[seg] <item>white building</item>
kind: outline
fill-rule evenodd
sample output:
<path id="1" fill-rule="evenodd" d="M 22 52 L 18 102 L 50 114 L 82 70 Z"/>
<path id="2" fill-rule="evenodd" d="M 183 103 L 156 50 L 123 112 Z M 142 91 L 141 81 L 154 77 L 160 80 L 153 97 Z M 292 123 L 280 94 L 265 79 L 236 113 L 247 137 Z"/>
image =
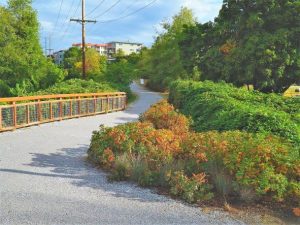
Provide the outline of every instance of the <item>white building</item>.
<path id="1" fill-rule="evenodd" d="M 64 58 L 64 56 L 65 50 L 61 50 L 57 52 L 54 52 L 52 56 L 54 60 L 55 64 L 59 65 L 63 64 Z"/>
<path id="2" fill-rule="evenodd" d="M 108 51 L 109 55 L 115 54 L 119 51 L 121 50 L 125 55 L 129 55 L 133 53 L 139 53 L 141 50 L 143 46 L 141 43 L 125 42 L 111 42 L 109 43 L 108 44 Z"/>
<path id="3" fill-rule="evenodd" d="M 99 53 L 101 55 L 107 56 L 108 58 L 112 58 L 114 54 L 121 50 L 125 55 L 129 55 L 133 53 L 139 53 L 141 50 L 143 46 L 141 43 L 125 42 L 109 42 L 111 43 L 103 44 L 95 44 L 87 43 L 86 46 L 87 48 L 91 48 L 96 49 Z M 80 43 L 76 43 L 71 46 L 76 47 L 82 48 L 82 44 Z"/>
<path id="4" fill-rule="evenodd" d="M 86 46 L 86 48 L 92 48 L 96 50 L 100 55 L 107 56 L 107 50 L 108 44 L 94 44 L 88 43 L 84 46 Z M 73 47 L 77 47 L 82 48 L 82 44 L 81 43 L 77 43 L 72 45 Z"/>

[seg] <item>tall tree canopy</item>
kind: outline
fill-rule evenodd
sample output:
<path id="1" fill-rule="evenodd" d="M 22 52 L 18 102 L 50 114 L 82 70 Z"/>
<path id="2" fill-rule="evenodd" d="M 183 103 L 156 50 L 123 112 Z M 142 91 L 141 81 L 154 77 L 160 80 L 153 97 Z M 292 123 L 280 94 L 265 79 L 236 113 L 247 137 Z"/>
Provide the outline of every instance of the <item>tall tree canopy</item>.
<path id="1" fill-rule="evenodd" d="M 245 0 L 241 1 L 231 0 L 224 0 L 223 5 L 218 17 L 213 22 L 186 27 L 180 43 L 180 47 L 181 59 L 185 68 L 188 72 L 192 72 L 196 67 L 202 72 L 201 79 L 208 79 L 216 81 L 223 80 L 233 83 L 239 86 L 246 84 L 253 84 L 255 89 L 267 92 L 280 92 L 294 83 L 300 83 L 300 0 Z"/>
<path id="2" fill-rule="evenodd" d="M 180 78 L 185 78 L 188 76 L 183 66 L 182 61 L 180 58 L 180 51 L 178 43 L 182 34 L 184 26 L 185 25 L 193 26 L 196 22 L 191 10 L 186 8 L 182 8 L 179 14 L 175 15 L 171 23 L 166 22 L 162 23 L 163 32 L 157 37 L 155 42 L 151 49 L 143 49 L 141 55 L 141 59 L 139 65 L 140 76 L 147 78 L 150 78 L 150 83 L 151 87 L 155 89 L 162 90 L 168 85 L 170 81 Z"/>
<path id="3" fill-rule="evenodd" d="M 41 88 L 45 88 L 57 82 L 62 80 L 64 75 L 62 71 L 43 55 L 42 49 L 39 42 L 39 26 L 36 13 L 31 6 L 32 0 L 9 0 L 7 7 L 0 6 L 0 19 L 1 17 L 0 29 L 0 95 L 4 96 L 13 95 L 23 95 Z"/>

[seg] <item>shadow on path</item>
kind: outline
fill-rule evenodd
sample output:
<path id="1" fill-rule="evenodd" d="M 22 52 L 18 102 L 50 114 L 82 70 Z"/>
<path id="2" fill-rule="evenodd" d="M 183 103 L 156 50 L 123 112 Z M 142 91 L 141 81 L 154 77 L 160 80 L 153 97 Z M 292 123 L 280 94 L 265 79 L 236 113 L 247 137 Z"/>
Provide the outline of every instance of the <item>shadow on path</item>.
<path id="1" fill-rule="evenodd" d="M 75 186 L 85 188 L 92 188 L 101 191 L 100 194 L 113 196 L 119 198 L 123 198 L 143 202 L 165 202 L 170 200 L 168 198 L 153 193 L 148 189 L 143 189 L 138 187 L 131 183 L 125 182 L 115 182 L 111 183 L 107 181 L 106 173 L 91 166 L 86 160 L 86 154 L 88 147 L 86 145 L 76 148 L 64 148 L 54 153 L 49 154 L 31 153 L 32 157 L 32 162 L 25 165 L 32 167 L 34 171 L 42 170 L 39 168 L 47 168 L 48 173 L 42 172 L 35 172 L 11 169 L 0 169 L 1 172 L 14 173 L 36 176 L 41 176 L 53 178 L 65 178 L 67 183 L 68 182 Z"/>

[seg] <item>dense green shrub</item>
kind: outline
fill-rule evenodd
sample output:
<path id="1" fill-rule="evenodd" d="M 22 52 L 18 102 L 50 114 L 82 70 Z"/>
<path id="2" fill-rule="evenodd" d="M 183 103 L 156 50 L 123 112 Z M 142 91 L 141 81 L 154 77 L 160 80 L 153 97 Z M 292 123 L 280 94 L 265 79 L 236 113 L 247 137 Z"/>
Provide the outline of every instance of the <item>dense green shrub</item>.
<path id="1" fill-rule="evenodd" d="M 9 87 L 4 81 L 0 80 L 0 97 L 10 97 L 11 95 L 10 89 Z"/>
<path id="2" fill-rule="evenodd" d="M 60 83 L 57 83 L 49 88 L 32 93 L 28 94 L 31 95 L 36 95 L 57 94 L 64 94 L 85 93 L 110 92 L 115 92 L 117 91 L 126 92 L 127 96 L 129 102 L 134 100 L 135 96 L 131 90 L 129 86 L 115 83 L 111 83 L 106 81 L 97 82 L 92 80 L 72 79 L 71 80 L 67 80 Z"/>
<path id="3" fill-rule="evenodd" d="M 184 171 L 176 171 L 173 176 L 170 176 L 170 187 L 171 185 L 170 193 L 176 196 L 179 196 L 184 200 L 190 203 L 196 202 L 199 200 L 207 200 L 212 199 L 213 195 L 210 191 L 211 187 L 208 183 L 207 185 L 206 175 L 203 173 L 195 174 L 191 177 L 190 178 L 185 175 Z"/>
<path id="4" fill-rule="evenodd" d="M 99 131 L 94 131 L 88 154 L 89 159 L 95 163 L 112 172 L 111 178 L 115 180 L 132 180 L 143 186 L 155 186 L 167 188 L 171 194 L 179 197 L 188 202 L 196 202 L 210 199 L 214 194 L 223 198 L 232 197 L 247 201 L 252 201 L 263 198 L 270 201 L 291 201 L 292 207 L 300 203 L 300 159 L 292 144 L 279 137 L 262 133 L 254 134 L 241 131 L 229 131 L 223 132 L 213 131 L 197 133 L 184 128 L 188 126 L 187 117 L 179 123 L 174 122 L 171 127 L 167 121 L 176 121 L 174 115 L 179 119 L 181 115 L 174 111 L 173 107 L 164 101 L 153 106 L 145 113 L 141 117 L 142 122 L 129 123 L 112 128 L 101 127 Z"/>
<path id="5" fill-rule="evenodd" d="M 108 83 L 98 83 L 92 80 L 86 81 L 87 80 L 76 79 L 72 79 L 59 83 L 58 83 L 51 87 L 44 90 L 41 90 L 33 94 L 36 94 L 34 95 L 53 94 L 65 94 L 84 93 L 88 93 L 107 92 L 112 92 L 118 90 L 114 88 Z"/>
<path id="6" fill-rule="evenodd" d="M 252 132 L 258 132 L 271 133 L 289 140 L 293 141 L 296 145 L 300 145 L 300 103 L 299 99 L 287 99 L 275 94 L 265 94 L 253 91 L 248 91 L 245 89 L 236 88 L 231 85 L 223 83 L 215 83 L 207 81 L 203 82 L 181 81 L 174 81 L 170 87 L 170 92 L 169 101 L 182 111 L 184 114 L 192 117 L 194 121 L 194 129 L 197 131 L 203 131 L 216 130 L 220 131 L 235 130 L 242 130 Z"/>

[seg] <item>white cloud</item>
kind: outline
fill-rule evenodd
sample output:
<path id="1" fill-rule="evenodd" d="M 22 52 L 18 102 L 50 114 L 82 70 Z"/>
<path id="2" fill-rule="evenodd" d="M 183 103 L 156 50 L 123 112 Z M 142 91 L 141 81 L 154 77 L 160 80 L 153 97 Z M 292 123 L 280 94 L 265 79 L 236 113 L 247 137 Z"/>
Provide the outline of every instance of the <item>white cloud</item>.
<path id="1" fill-rule="evenodd" d="M 199 20 L 201 22 L 207 22 L 208 20 L 212 20 L 217 16 L 220 9 L 222 5 L 222 1 L 214 0 L 183 0 L 182 6 L 188 7 L 188 8 L 192 9 L 195 15 Z"/>
<path id="2" fill-rule="evenodd" d="M 40 22 L 41 27 L 43 31 L 43 32 L 48 33 L 52 32 L 53 28 L 54 28 L 54 24 L 52 22 L 43 20 L 41 21 Z"/>

